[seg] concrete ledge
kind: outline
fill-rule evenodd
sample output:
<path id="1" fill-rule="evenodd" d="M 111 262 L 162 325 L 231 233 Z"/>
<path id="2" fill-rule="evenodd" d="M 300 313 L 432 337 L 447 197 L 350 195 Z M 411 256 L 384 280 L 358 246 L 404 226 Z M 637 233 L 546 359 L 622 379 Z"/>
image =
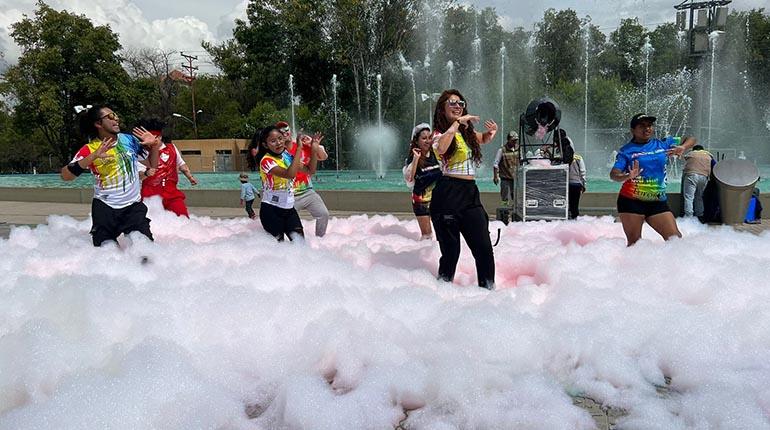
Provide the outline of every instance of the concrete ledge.
<path id="1" fill-rule="evenodd" d="M 327 190 L 319 192 L 330 211 L 370 213 L 412 213 L 411 200 L 409 192 L 397 191 L 354 191 Z M 90 203 L 93 197 L 93 189 L 55 188 L 0 188 L 0 201 L 71 203 Z M 208 207 L 239 208 L 239 190 L 199 190 L 185 190 L 187 205 L 193 207 Z M 597 193 L 587 192 L 581 198 L 581 212 L 592 215 L 615 215 L 617 193 Z M 499 192 L 481 192 L 482 203 L 488 212 L 493 215 L 500 203 Z M 675 214 L 681 213 L 682 207 L 681 193 L 669 193 L 669 205 Z M 764 194 L 759 197 L 764 207 L 763 218 L 770 218 L 770 195 Z"/>

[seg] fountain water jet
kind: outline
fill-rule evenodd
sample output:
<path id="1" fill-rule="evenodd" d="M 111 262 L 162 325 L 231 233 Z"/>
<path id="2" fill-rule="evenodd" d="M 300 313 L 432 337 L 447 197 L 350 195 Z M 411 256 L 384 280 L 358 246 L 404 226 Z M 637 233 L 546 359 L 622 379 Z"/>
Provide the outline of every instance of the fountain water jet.
<path id="1" fill-rule="evenodd" d="M 331 84 L 332 84 L 333 104 L 333 115 L 335 138 L 335 148 L 336 168 L 337 174 L 339 177 L 340 165 L 340 158 L 339 143 L 338 128 L 337 95 L 337 75 L 333 73 Z"/>

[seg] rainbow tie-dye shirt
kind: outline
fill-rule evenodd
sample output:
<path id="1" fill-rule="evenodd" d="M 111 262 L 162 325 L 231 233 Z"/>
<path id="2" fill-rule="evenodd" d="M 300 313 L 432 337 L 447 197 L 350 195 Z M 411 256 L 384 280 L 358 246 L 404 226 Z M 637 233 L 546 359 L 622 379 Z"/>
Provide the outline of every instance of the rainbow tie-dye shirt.
<path id="1" fill-rule="evenodd" d="M 146 159 L 147 153 L 142 147 L 138 139 L 132 135 L 119 133 L 115 146 L 107 151 L 108 157 L 94 160 L 88 167 L 94 177 L 94 198 L 98 199 L 115 209 L 123 208 L 141 200 L 141 181 L 139 180 L 138 161 Z M 97 138 L 80 148 L 71 162 L 79 161 L 97 150 L 103 142 Z"/>
<path id="2" fill-rule="evenodd" d="M 276 167 L 287 169 L 293 160 L 293 156 L 287 151 L 285 151 L 279 156 L 268 153 L 264 156 L 260 163 L 260 175 L 263 186 L 262 202 L 285 209 L 293 208 L 294 202 L 293 180 L 274 175 L 271 171 Z"/>
<path id="3" fill-rule="evenodd" d="M 668 137 L 662 140 L 655 138 L 643 144 L 630 141 L 619 150 L 613 167 L 627 173 L 633 166 L 633 161 L 638 161 L 641 172 L 636 178 L 627 180 L 622 184 L 619 194 L 623 197 L 643 201 L 667 201 L 666 191 L 667 179 L 666 175 L 667 151 L 679 143 L 680 137 Z"/>

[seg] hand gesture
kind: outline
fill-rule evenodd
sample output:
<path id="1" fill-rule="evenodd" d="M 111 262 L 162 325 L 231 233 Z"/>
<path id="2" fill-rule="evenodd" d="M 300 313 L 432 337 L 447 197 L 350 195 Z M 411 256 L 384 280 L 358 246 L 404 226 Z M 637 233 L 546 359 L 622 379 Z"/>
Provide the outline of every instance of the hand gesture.
<path id="1" fill-rule="evenodd" d="M 198 180 L 193 176 L 191 174 L 188 178 L 192 186 L 196 186 L 198 184 Z"/>
<path id="2" fill-rule="evenodd" d="M 308 135 L 304 134 L 302 134 L 299 138 L 299 140 L 303 146 L 310 146 L 312 143 L 312 137 Z"/>
<path id="3" fill-rule="evenodd" d="M 492 120 L 487 120 L 483 123 L 490 135 L 490 140 L 494 137 L 497 132 L 498 128 L 497 124 Z"/>
<path id="4" fill-rule="evenodd" d="M 101 144 L 94 153 L 96 159 L 101 159 L 112 158 L 113 156 L 108 154 L 109 150 L 115 147 L 116 143 L 117 143 L 115 139 L 111 138 L 103 139 Z"/>
<path id="5" fill-rule="evenodd" d="M 317 132 L 313 135 L 312 140 L 312 146 L 315 148 L 320 147 L 321 143 L 325 137 L 323 134 Z"/>
<path id="6" fill-rule="evenodd" d="M 639 176 L 643 170 L 644 169 L 640 169 L 638 160 L 634 160 L 631 168 L 628 173 L 628 179 L 630 180 L 635 178 Z"/>
<path id="7" fill-rule="evenodd" d="M 421 156 L 421 152 L 420 148 L 414 147 L 416 148 L 412 148 L 412 152 L 414 160 L 415 159 L 419 159 Z"/>
<path id="8" fill-rule="evenodd" d="M 493 183 L 496 185 L 500 184 L 499 183 L 499 178 L 498 176 L 494 176 L 493 179 Z"/>
<path id="9" fill-rule="evenodd" d="M 154 135 L 143 127 L 135 127 L 133 130 L 133 135 L 138 138 L 143 146 L 147 146 L 151 147 L 156 145 L 160 145 L 160 136 L 156 136 Z"/>
<path id="10" fill-rule="evenodd" d="M 667 150 L 667 155 L 672 156 L 680 156 L 684 153 L 684 149 L 685 150 L 683 146 L 674 146 Z"/>
<path id="11" fill-rule="evenodd" d="M 150 177 L 154 175 L 157 171 L 157 169 L 155 168 L 147 168 L 145 173 L 146 177 Z"/>
<path id="12" fill-rule="evenodd" d="M 476 115 L 467 114 L 460 117 L 457 120 L 460 124 L 466 126 L 470 123 L 476 123 L 480 121 L 480 117 Z"/>

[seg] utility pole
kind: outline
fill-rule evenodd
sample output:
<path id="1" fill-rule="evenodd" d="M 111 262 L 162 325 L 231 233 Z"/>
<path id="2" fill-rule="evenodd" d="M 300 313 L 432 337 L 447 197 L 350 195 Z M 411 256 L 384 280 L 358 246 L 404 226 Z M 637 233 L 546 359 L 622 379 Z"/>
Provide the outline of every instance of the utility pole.
<path id="1" fill-rule="evenodd" d="M 197 109 L 196 111 L 194 92 L 195 70 L 199 70 L 197 66 L 193 66 L 193 60 L 197 61 L 197 56 L 193 56 L 184 54 L 184 52 L 180 52 L 181 56 L 188 60 L 188 65 L 182 64 L 182 67 L 187 70 L 188 75 L 185 76 L 185 77 L 189 84 L 191 89 L 192 111 L 192 119 L 194 131 L 194 135 L 196 139 L 198 138 L 197 123 Z"/>

